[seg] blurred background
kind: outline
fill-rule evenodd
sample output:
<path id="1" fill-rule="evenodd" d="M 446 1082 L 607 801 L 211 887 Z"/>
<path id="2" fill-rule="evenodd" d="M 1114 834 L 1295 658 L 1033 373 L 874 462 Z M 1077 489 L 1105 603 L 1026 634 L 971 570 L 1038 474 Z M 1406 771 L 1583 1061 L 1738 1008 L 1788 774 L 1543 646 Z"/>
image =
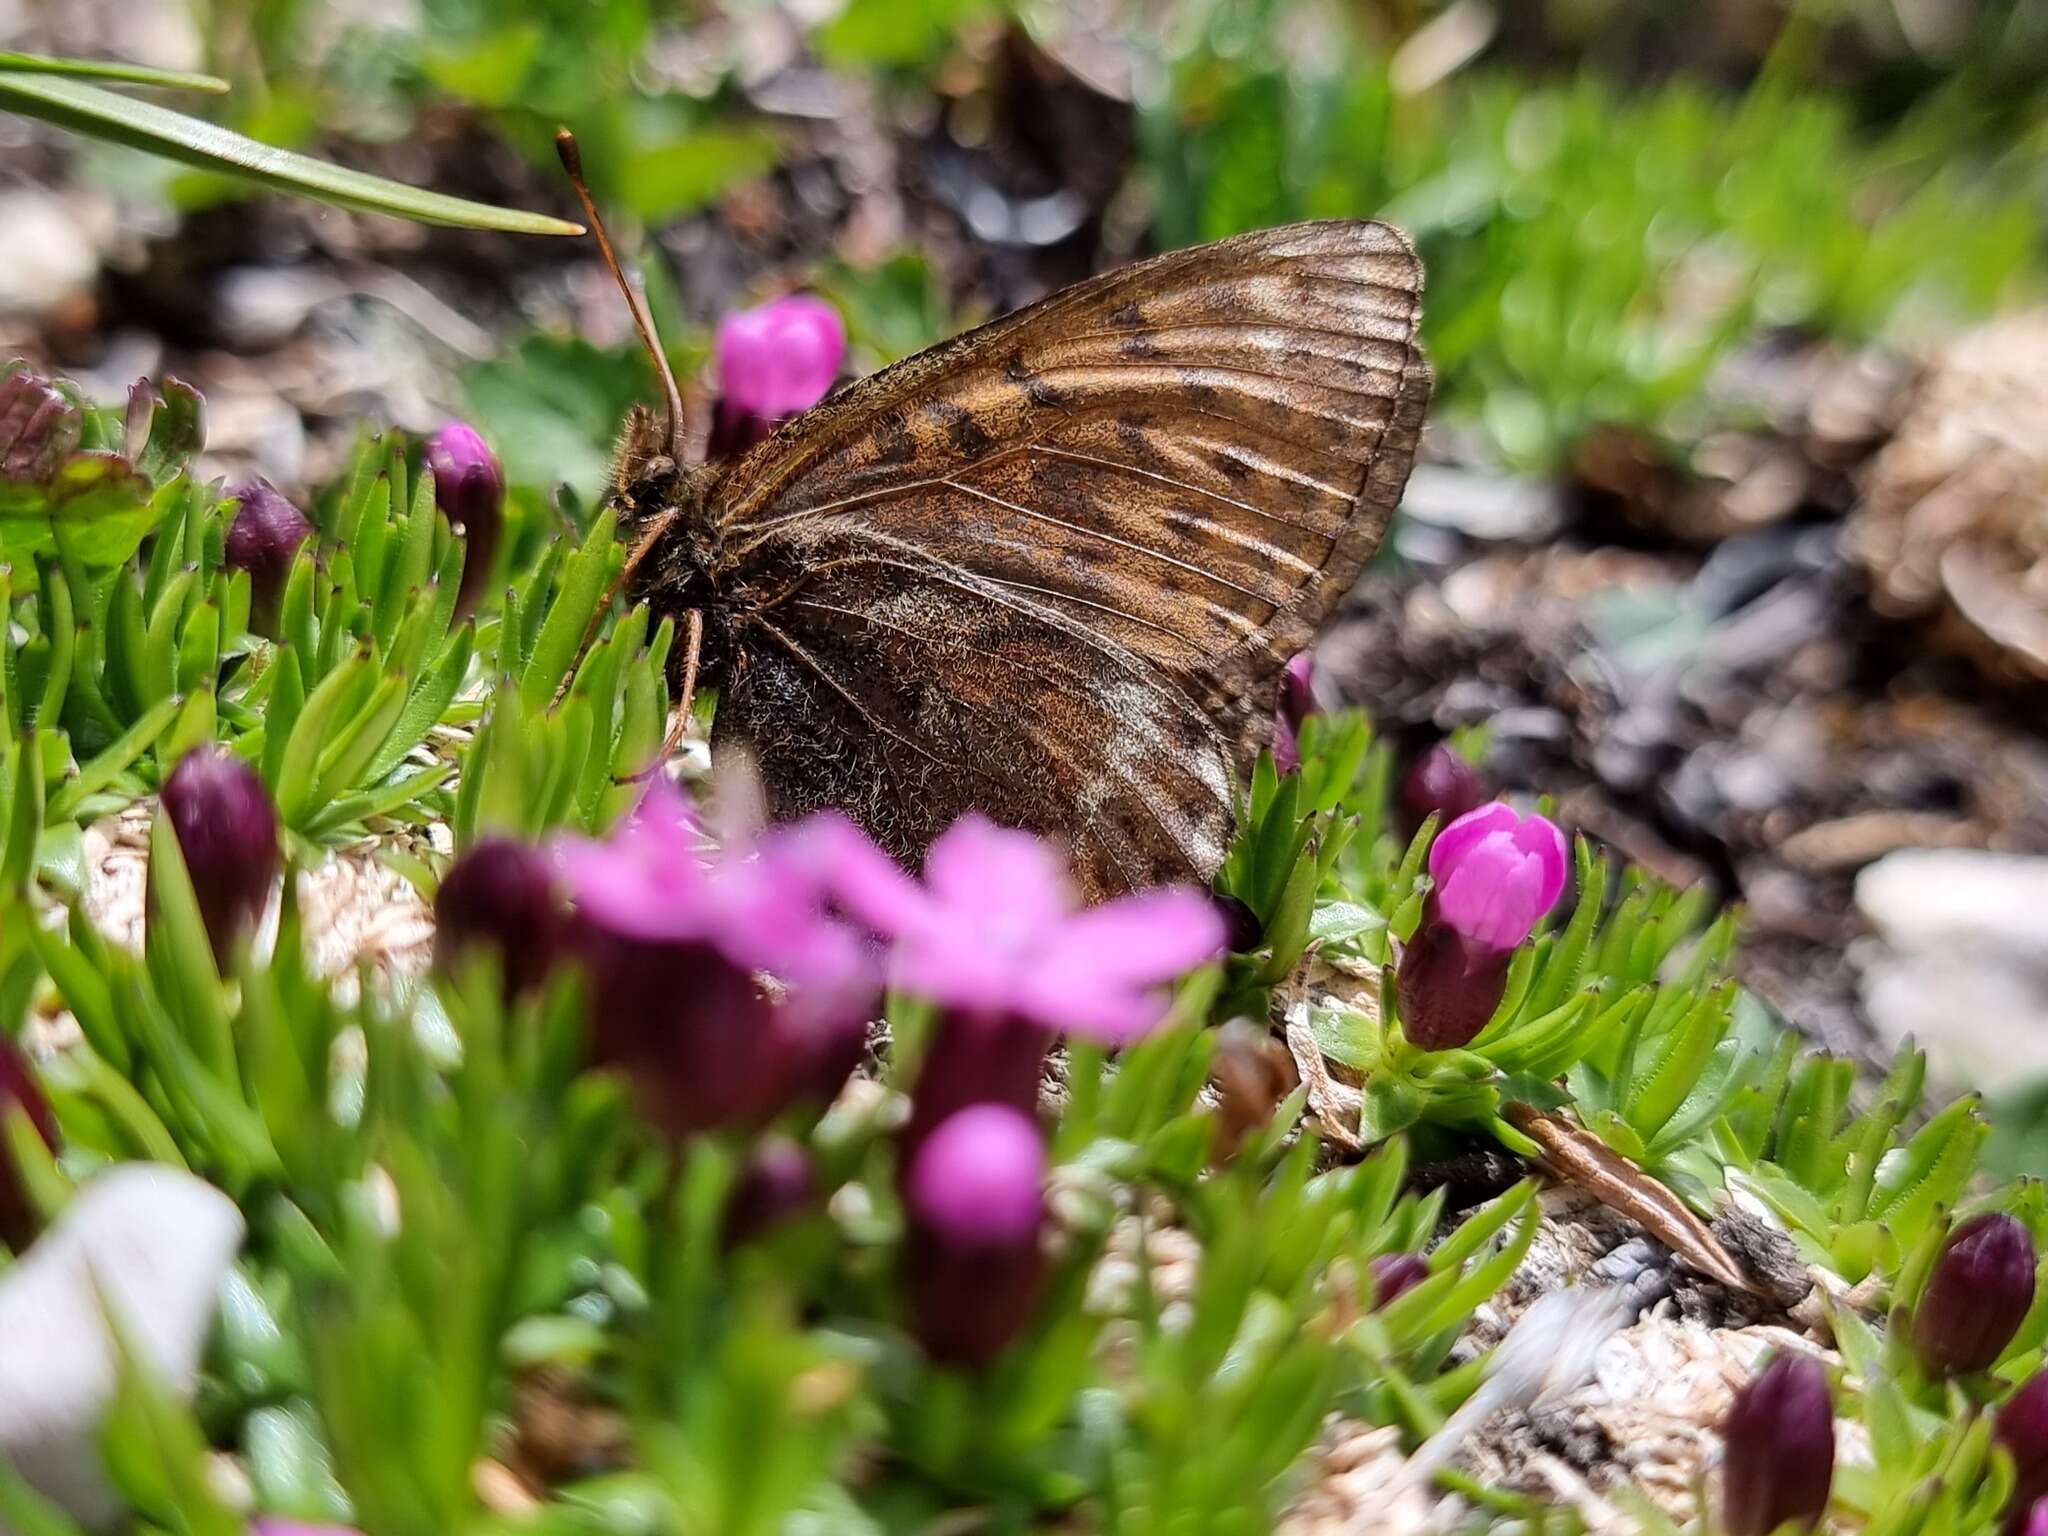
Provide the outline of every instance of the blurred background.
<path id="1" fill-rule="evenodd" d="M 1384 215 L 1414 234 L 1430 270 L 1424 337 L 1440 379 L 1432 432 L 1394 537 L 1322 647 L 1321 687 L 1415 745 L 1467 728 L 1499 783 L 1556 796 L 1566 819 L 1674 882 L 1707 881 L 1749 909 L 1742 973 L 1757 993 L 1821 1041 L 1880 1060 L 1913 1033 L 1947 1080 L 2038 1107 L 2000 1120 L 2008 1165 L 2047 1155 L 2048 919 L 2048 318 L 2042 304 L 2048 171 L 2048 0 L 1156 0 L 727 0 L 0 0 L 0 44 L 219 73 L 235 86 L 214 113 L 255 136 L 468 197 L 572 214 L 549 139 L 560 122 L 577 130 L 598 198 L 645 275 L 672 360 L 696 379 L 720 313 L 801 286 L 837 303 L 866 369 L 1130 256 L 1302 217 Z M 299 488 L 334 473 L 362 418 L 424 430 L 455 414 L 478 422 L 531 496 L 600 483 L 621 411 L 651 387 L 619 302 L 588 244 L 433 229 L 311 206 L 0 115 L 0 349 L 67 372 L 110 400 L 139 374 L 172 371 L 206 392 L 216 468 Z"/>

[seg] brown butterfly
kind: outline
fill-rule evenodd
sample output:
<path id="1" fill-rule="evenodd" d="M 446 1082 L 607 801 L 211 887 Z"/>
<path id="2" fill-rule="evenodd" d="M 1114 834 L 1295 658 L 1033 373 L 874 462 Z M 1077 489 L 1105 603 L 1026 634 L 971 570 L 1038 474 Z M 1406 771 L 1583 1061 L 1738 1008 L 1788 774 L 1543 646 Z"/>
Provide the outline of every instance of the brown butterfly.
<path id="1" fill-rule="evenodd" d="M 1376 547 L 1408 477 L 1432 384 L 1416 340 L 1422 272 L 1409 240 L 1383 222 L 1327 221 L 1286 226 L 1144 260 L 1078 284 L 852 384 L 728 464 L 684 463 L 679 393 L 666 377 L 667 420 L 638 407 L 629 416 L 610 494 L 635 544 L 628 595 L 685 619 L 684 693 L 701 677 L 719 690 L 712 745 L 750 754 L 775 817 L 839 807 L 906 864 L 967 810 L 1064 840 L 1089 896 L 1214 874 L 1231 836 L 1233 787 L 1267 738 L 1281 669 L 1311 638 Z M 620 280 L 651 343 L 643 302 Z"/>

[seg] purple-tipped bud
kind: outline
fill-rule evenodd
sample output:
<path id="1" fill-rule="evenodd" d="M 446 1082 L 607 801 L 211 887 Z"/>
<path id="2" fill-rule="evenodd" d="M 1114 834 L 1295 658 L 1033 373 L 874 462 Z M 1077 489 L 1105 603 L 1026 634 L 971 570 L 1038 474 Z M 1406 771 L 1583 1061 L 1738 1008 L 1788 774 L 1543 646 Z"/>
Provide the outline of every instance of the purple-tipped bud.
<path id="1" fill-rule="evenodd" d="M 37 482 L 46 479 L 81 440 L 83 426 L 82 413 L 45 377 L 23 367 L 0 375 L 0 478 Z"/>
<path id="2" fill-rule="evenodd" d="M 20 1112 L 54 1154 L 59 1144 L 56 1119 L 28 1060 L 13 1041 L 0 1034 L 0 1121 Z M 0 1240 L 18 1254 L 37 1234 L 40 1219 L 14 1160 L 11 1142 L 0 1137 Z"/>
<path id="3" fill-rule="evenodd" d="M 1430 848 L 1428 866 L 1434 883 L 1439 916 L 1471 944 L 1506 952 L 1526 941 L 1537 923 L 1555 906 L 1564 888 L 1570 858 L 1563 833 L 1543 815 L 1521 816 L 1505 803 L 1493 802 L 1457 818 L 1439 833 Z"/>
<path id="4" fill-rule="evenodd" d="M 1737 1393 L 1723 1424 L 1723 1527 L 1729 1536 L 1764 1536 L 1790 1521 L 1809 1528 L 1825 1514 L 1831 1488 L 1835 1454 L 1833 1407 L 1825 1369 L 1817 1359 L 1799 1352 L 1780 1352 Z"/>
<path id="5" fill-rule="evenodd" d="M 1428 1278 L 1429 1272 L 1426 1262 L 1415 1254 L 1393 1253 L 1379 1256 L 1370 1261 L 1369 1267 L 1372 1283 L 1373 1302 L 1376 1309 L 1387 1305 Z"/>
<path id="6" fill-rule="evenodd" d="M 903 1184 L 909 1231 L 905 1252 L 910 1326 L 931 1358 L 945 1364 L 977 1369 L 993 1361 L 1030 1320 L 1044 1273 L 1039 1237 L 1044 1220 L 1045 1147 L 1034 1120 L 1007 1106 L 986 1104 L 963 1109 L 936 1127 L 912 1159 Z"/>
<path id="7" fill-rule="evenodd" d="M 813 296 L 798 294 L 724 317 L 715 339 L 719 389 L 708 456 L 715 460 L 736 455 L 767 437 L 780 423 L 818 403 L 833 386 L 846 359 L 846 336 L 843 322 L 832 306 Z"/>
<path id="8" fill-rule="evenodd" d="M 301 511 L 266 480 L 256 479 L 229 492 L 237 507 L 225 537 L 224 555 L 227 566 L 249 572 L 251 580 L 251 623 L 258 632 L 275 636 L 279 603 L 294 560 L 314 531 Z"/>
<path id="9" fill-rule="evenodd" d="M 1460 1048 L 1470 1043 L 1484 1028 L 1503 999 L 1513 952 L 1473 943 L 1442 918 L 1437 892 L 1426 899 L 1423 917 L 1413 938 L 1403 947 L 1396 973 L 1396 991 L 1403 1034 L 1415 1046 L 1430 1051 Z"/>
<path id="10" fill-rule="evenodd" d="M 1416 759 L 1400 782 L 1398 798 L 1404 829 L 1410 838 L 1432 814 L 1438 818 L 1438 827 L 1444 827 L 1487 803 L 1489 796 L 1477 770 L 1446 743 L 1440 742 Z"/>
<path id="11" fill-rule="evenodd" d="M 1913 1319 L 1913 1349 L 1924 1369 L 1937 1378 L 1989 1369 L 2011 1342 L 2034 1302 L 2037 1257 L 2027 1227 L 2007 1213 L 1990 1211 L 1956 1226 L 1936 1262 Z"/>
<path id="12" fill-rule="evenodd" d="M 2048 1494 L 2048 1371 L 2039 1372 L 2018 1388 L 1998 1411 L 1995 1431 L 1998 1442 L 2012 1457 L 2016 1478 L 2010 1505 L 2010 1528 L 2019 1528 Z"/>
<path id="13" fill-rule="evenodd" d="M 504 838 L 486 838 L 456 860 L 439 887 L 434 904 L 436 921 L 435 958 L 444 971 L 460 964 L 462 956 L 480 947 L 499 954 L 507 996 L 532 992 L 542 985 L 562 948 L 564 924 L 560 901 L 548 858 L 533 845 Z"/>
<path id="14" fill-rule="evenodd" d="M 1010 1014 L 959 1009 L 945 1011 L 934 1031 L 911 1092 L 911 1113 L 900 1137 L 900 1167 L 906 1172 L 916 1164 L 924 1142 L 939 1126 L 971 1106 L 1001 1104 L 1027 1117 L 1036 1113 L 1053 1032 L 1034 1021 Z"/>
<path id="15" fill-rule="evenodd" d="M 464 534 L 466 544 L 463 569 L 456 607 L 458 617 L 472 612 L 494 565 L 503 522 L 504 475 L 500 463 L 479 434 L 465 423 L 449 422 L 428 440 L 422 457 L 435 476 L 435 500 L 453 527 Z"/>
<path id="16" fill-rule="evenodd" d="M 1303 723 L 1317 711 L 1313 691 L 1313 659 L 1310 652 L 1302 652 L 1290 659 L 1283 670 L 1275 713 L 1273 747 L 1276 766 L 1282 774 L 1295 772 L 1300 766 L 1298 734 Z"/>
<path id="17" fill-rule="evenodd" d="M 1264 925 L 1250 905 L 1239 898 L 1228 894 L 1214 894 L 1210 899 L 1224 922 L 1225 942 L 1230 952 L 1242 954 L 1257 950 L 1264 941 Z"/>
<path id="18" fill-rule="evenodd" d="M 177 838 L 217 962 L 225 967 L 233 945 L 259 922 L 279 872 L 281 858 L 277 816 L 256 771 L 236 756 L 215 747 L 201 747 L 184 756 L 163 783 L 159 803 Z"/>
<path id="19" fill-rule="evenodd" d="M 785 1136 L 767 1136 L 756 1145 L 729 1198 L 723 1236 L 727 1247 L 735 1247 L 758 1239 L 814 1206 L 820 1193 L 811 1157 L 800 1144 Z"/>
<path id="20" fill-rule="evenodd" d="M 2048 1496 L 2035 1501 L 2015 1525 L 2022 1536 L 2048 1536 Z"/>

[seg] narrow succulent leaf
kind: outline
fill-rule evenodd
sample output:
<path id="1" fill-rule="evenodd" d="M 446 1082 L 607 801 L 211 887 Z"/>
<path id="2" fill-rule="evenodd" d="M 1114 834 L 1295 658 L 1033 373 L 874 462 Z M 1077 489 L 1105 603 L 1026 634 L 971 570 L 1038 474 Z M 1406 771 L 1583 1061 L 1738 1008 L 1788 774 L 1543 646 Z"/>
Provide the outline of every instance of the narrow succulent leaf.
<path id="1" fill-rule="evenodd" d="M 583 233 L 581 226 L 544 215 L 507 210 L 416 188 L 263 144 L 215 124 L 77 80 L 17 73 L 0 75 L 0 108 L 294 195 L 349 208 L 430 223 L 510 233 L 571 236 Z"/>
<path id="2" fill-rule="evenodd" d="M 210 1072 L 226 1082 L 234 1079 L 235 1059 L 232 1030 L 205 926 L 179 841 L 168 816 L 158 814 L 150 827 L 148 879 L 151 919 L 146 928 L 145 954 L 160 990 L 176 1003 L 173 1012 L 186 1040 Z"/>
<path id="3" fill-rule="evenodd" d="M 80 767 L 75 776 L 49 797 L 47 813 L 49 821 L 67 820 L 74 815 L 79 805 L 129 769 L 148 750 L 177 714 L 182 701 L 173 698 L 160 701 L 143 714 L 117 739 Z"/>

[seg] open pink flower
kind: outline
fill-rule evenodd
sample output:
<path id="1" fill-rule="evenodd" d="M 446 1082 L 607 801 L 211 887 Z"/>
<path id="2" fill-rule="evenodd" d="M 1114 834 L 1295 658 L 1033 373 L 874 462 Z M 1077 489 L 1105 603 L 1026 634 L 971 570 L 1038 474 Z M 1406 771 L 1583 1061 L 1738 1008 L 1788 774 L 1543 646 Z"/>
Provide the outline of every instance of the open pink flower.
<path id="1" fill-rule="evenodd" d="M 1191 888 L 1165 888 L 1132 894 L 1080 911 L 1061 860 L 1046 841 L 969 814 L 931 845 L 920 886 L 845 823 L 830 831 L 829 875 L 845 908 L 893 941 L 892 984 L 956 1011 L 1025 1017 L 1051 1031 L 1065 1030 L 1118 1046 L 1148 1031 L 1166 1012 L 1161 985 L 1218 956 L 1224 945 L 1223 921 L 1207 896 Z"/>
<path id="2" fill-rule="evenodd" d="M 1522 816 L 1505 803 L 1494 802 L 1460 816 L 1437 836 L 1429 852 L 1429 869 L 1435 884 L 1438 915 L 1468 943 L 1497 951 L 1512 950 L 1526 940 L 1536 924 L 1553 908 L 1562 892 L 1569 864 L 1565 837 L 1555 825 L 1541 815 Z"/>
<path id="3" fill-rule="evenodd" d="M 564 837 L 554 845 L 554 865 L 574 907 L 569 943 L 590 977 L 594 1058 L 624 1070 L 656 1122 L 678 1135 L 723 1125 L 759 1123 L 796 1098 L 829 1098 L 857 1063 L 877 983 L 864 935 L 828 910 L 828 893 L 795 828 L 713 851 L 704 844 L 687 800 L 658 778 L 632 813 L 606 841 Z"/>

